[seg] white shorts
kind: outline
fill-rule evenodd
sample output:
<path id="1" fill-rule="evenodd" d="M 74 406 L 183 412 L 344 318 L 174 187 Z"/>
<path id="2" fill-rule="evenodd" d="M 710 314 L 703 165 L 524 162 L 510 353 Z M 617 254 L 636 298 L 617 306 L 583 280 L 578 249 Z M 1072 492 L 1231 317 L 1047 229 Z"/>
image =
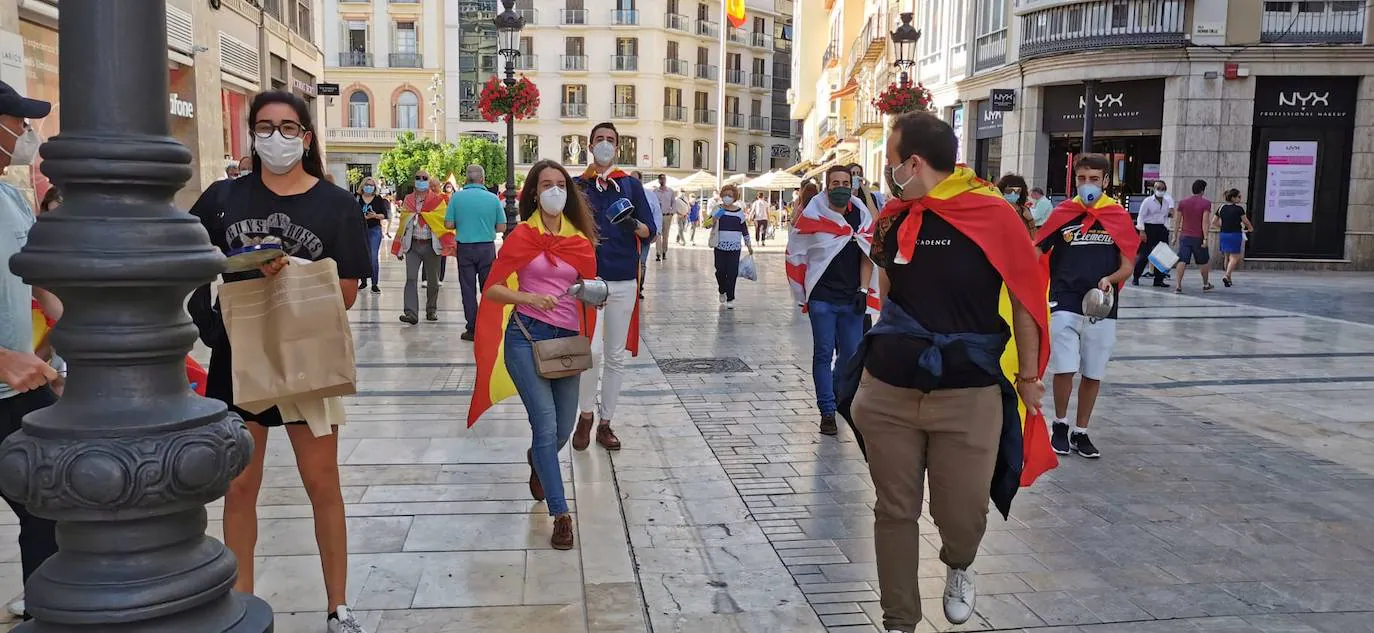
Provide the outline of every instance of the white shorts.
<path id="1" fill-rule="evenodd" d="M 1050 323 L 1051 349 L 1048 370 L 1051 375 L 1080 373 L 1085 378 L 1101 381 L 1104 377 L 1107 365 L 1113 350 L 1116 338 L 1116 319 L 1103 319 L 1091 324 L 1086 316 L 1067 311 L 1056 311 L 1051 313 Z"/>

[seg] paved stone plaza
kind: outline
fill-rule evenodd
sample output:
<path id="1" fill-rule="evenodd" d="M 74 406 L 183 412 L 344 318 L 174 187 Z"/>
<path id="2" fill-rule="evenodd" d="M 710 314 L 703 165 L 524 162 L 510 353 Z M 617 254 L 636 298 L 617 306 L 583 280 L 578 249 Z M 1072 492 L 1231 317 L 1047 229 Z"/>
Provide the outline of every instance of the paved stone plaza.
<path id="1" fill-rule="evenodd" d="M 665 265 L 652 262 L 643 322 L 646 353 L 633 360 L 617 427 L 626 449 L 612 457 L 597 447 L 564 456 L 577 526 L 577 549 L 562 553 L 549 548 L 550 518 L 526 491 L 528 426 L 517 399 L 495 408 L 470 431 L 463 423 L 475 375 L 454 278 L 443 289 L 441 323 L 399 324 L 402 269 L 391 261 L 380 298 L 365 292 L 352 313 L 361 381 L 341 438 L 340 458 L 351 540 L 350 600 L 373 633 L 487 633 L 529 631 L 572 633 L 874 633 L 880 621 L 872 540 L 873 488 L 848 428 L 837 439 L 818 436 L 811 383 L 809 328 L 788 296 L 778 248 L 760 254 L 760 281 L 743 282 L 735 311 L 718 309 L 708 250 L 673 248 Z M 1203 295 L 1195 284 L 1185 296 L 1134 287 L 1124 295 L 1117 356 L 1098 405 L 1094 438 L 1105 456 L 1094 463 L 1074 456 L 1018 496 L 1009 522 L 994 513 L 978 562 L 978 614 L 959 630 L 1107 633 L 1244 632 L 1374 632 L 1374 311 L 1371 276 L 1241 273 L 1236 288 Z M 261 512 L 257 591 L 278 610 L 277 632 L 323 632 L 324 597 L 308 504 L 283 433 L 273 434 Z M 944 572 L 934 527 L 923 519 L 926 631 L 951 630 L 940 609 Z M 16 528 L 7 512 L 0 533 L 0 595 L 20 591 Z M 220 532 L 218 505 L 211 509 L 212 532 Z"/>

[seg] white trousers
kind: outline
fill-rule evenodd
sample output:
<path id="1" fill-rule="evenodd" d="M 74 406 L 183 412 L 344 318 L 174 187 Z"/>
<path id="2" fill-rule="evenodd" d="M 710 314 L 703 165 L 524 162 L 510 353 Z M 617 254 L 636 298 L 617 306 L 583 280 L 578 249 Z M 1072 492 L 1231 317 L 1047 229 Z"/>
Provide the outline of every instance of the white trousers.
<path id="1" fill-rule="evenodd" d="M 592 359 L 592 368 L 582 375 L 580 381 L 579 410 L 584 413 L 598 412 L 600 419 L 614 420 L 629 353 L 625 348 L 638 290 L 636 280 L 608 282 L 609 296 L 605 306 L 598 310 L 596 325 L 591 341 Z M 597 405 L 598 386 L 600 390 L 599 409 Z"/>

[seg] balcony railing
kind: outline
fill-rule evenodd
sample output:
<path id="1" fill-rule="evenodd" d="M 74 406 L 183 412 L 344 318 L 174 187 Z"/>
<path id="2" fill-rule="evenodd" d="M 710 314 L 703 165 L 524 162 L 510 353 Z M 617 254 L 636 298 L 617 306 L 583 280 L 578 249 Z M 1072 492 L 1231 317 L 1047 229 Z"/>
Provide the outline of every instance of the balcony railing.
<path id="1" fill-rule="evenodd" d="M 669 29 L 690 33 L 692 30 L 692 19 L 687 15 L 672 13 L 665 13 L 665 27 Z"/>
<path id="2" fill-rule="evenodd" d="M 699 36 L 714 38 L 719 37 L 719 27 L 718 23 L 711 21 L 698 19 L 696 31 Z"/>
<path id="3" fill-rule="evenodd" d="M 859 34 L 851 44 L 849 55 L 844 74 L 844 78 L 850 78 L 854 76 L 859 68 L 875 63 L 884 58 L 886 50 L 887 35 L 884 29 L 886 22 L 884 13 L 869 17 Z"/>
<path id="4" fill-rule="evenodd" d="M 1050 7 L 1021 16 L 1020 57 L 1025 58 L 1067 52 L 1094 50 L 1105 48 L 1153 46 L 1181 46 L 1185 44 L 1185 0 L 1094 0 L 1072 5 Z"/>
<path id="5" fill-rule="evenodd" d="M 771 126 L 770 118 L 759 115 L 751 115 L 749 118 L 749 129 L 755 131 L 768 131 Z"/>
<path id="6" fill-rule="evenodd" d="M 538 25 L 538 10 L 530 8 L 532 9 L 516 9 L 517 14 L 524 18 L 525 25 L 528 26 Z"/>
<path id="7" fill-rule="evenodd" d="M 860 104 L 856 110 L 855 125 L 855 133 L 861 135 L 871 132 L 877 132 L 880 139 L 883 127 L 882 120 L 882 115 L 875 108 L 868 104 Z"/>
<path id="8" fill-rule="evenodd" d="M 587 103 L 571 103 L 563 102 L 561 106 L 560 116 L 563 118 L 576 118 L 580 119 L 587 118 Z"/>
<path id="9" fill-rule="evenodd" d="M 965 75 L 967 68 L 967 43 L 954 44 L 949 50 L 950 60 L 950 66 L 949 70 L 952 80 Z"/>
<path id="10" fill-rule="evenodd" d="M 772 48 L 774 37 L 770 34 L 759 32 L 753 32 L 751 35 L 751 45 L 758 48 Z"/>
<path id="11" fill-rule="evenodd" d="M 537 55 L 522 52 L 515 60 L 515 69 L 522 71 L 534 71 L 537 67 Z"/>
<path id="12" fill-rule="evenodd" d="M 740 69 L 726 69 L 726 83 L 736 85 L 745 85 L 748 73 Z"/>
<path id="13" fill-rule="evenodd" d="M 685 59 L 669 58 L 665 60 L 665 73 L 671 75 L 676 75 L 685 77 L 690 75 L 691 64 Z"/>
<path id="14" fill-rule="evenodd" d="M 1353 1 L 1301 2 L 1265 2 L 1261 26 L 1261 41 L 1271 43 L 1359 44 L 1363 41 L 1366 22 L 1366 2 L 1362 0 Z"/>
<path id="15" fill-rule="evenodd" d="M 389 66 L 395 68 L 422 68 L 423 64 L 422 55 L 418 53 L 407 53 L 392 53 L 388 55 L 389 62 Z"/>
<path id="16" fill-rule="evenodd" d="M 394 145 L 401 134 L 408 131 L 415 132 L 415 130 L 388 128 L 364 128 L 336 127 L 330 126 L 325 129 L 325 138 L 327 143 L 383 145 Z"/>
<path id="17" fill-rule="evenodd" d="M 832 42 L 826 48 L 822 57 L 822 68 L 830 68 L 838 62 L 838 48 L 836 44 Z"/>
<path id="18" fill-rule="evenodd" d="M 612 10 L 611 25 L 639 25 L 639 12 L 636 10 Z"/>
<path id="19" fill-rule="evenodd" d="M 734 27 L 728 27 L 728 39 L 730 43 L 745 45 L 748 41 L 748 36 L 746 31 L 742 29 Z"/>
<path id="20" fill-rule="evenodd" d="M 937 52 L 921 57 L 918 61 L 918 65 L 917 76 L 919 81 L 923 83 L 930 84 L 938 83 L 943 77 L 944 69 L 942 52 Z"/>
<path id="21" fill-rule="evenodd" d="M 771 75 L 756 72 L 751 75 L 750 82 L 751 87 L 755 89 L 772 89 L 772 79 Z"/>
<path id="22" fill-rule="evenodd" d="M 586 71 L 588 67 L 586 55 L 562 55 L 560 67 L 563 71 Z"/>
<path id="23" fill-rule="evenodd" d="M 637 119 L 637 104 L 633 103 L 612 103 L 612 118 L 619 119 Z"/>
<path id="24" fill-rule="evenodd" d="M 1006 61 L 1007 45 L 1007 29 L 1004 28 L 982 35 L 975 40 L 974 61 L 974 73 L 1004 65 Z"/>
<path id="25" fill-rule="evenodd" d="M 619 72 L 631 72 L 638 71 L 638 55 L 614 55 L 612 58 L 611 70 Z"/>
<path id="26" fill-rule="evenodd" d="M 374 64 L 372 54 L 361 51 L 350 51 L 339 53 L 339 67 L 370 67 Z"/>
<path id="27" fill-rule="evenodd" d="M 697 63 L 696 67 L 695 77 L 698 79 L 715 81 L 718 77 L 718 70 L 715 65 Z"/>
<path id="28" fill-rule="evenodd" d="M 726 112 L 726 126 L 730 128 L 739 128 L 741 129 L 745 127 L 745 115 L 737 112 Z"/>
<path id="29" fill-rule="evenodd" d="M 668 105 L 664 107 L 664 117 L 666 121 L 686 122 L 686 110 L 684 106 Z"/>
<path id="30" fill-rule="evenodd" d="M 560 9 L 560 25 L 583 25 L 587 24 L 588 10 L 584 9 Z"/>
<path id="31" fill-rule="evenodd" d="M 823 119 L 822 120 L 819 127 L 819 138 L 823 139 L 831 136 L 835 136 L 838 132 L 838 119 L 834 116 L 830 116 Z"/>
<path id="32" fill-rule="evenodd" d="M 711 109 L 701 109 L 699 108 L 694 110 L 694 123 L 705 125 L 715 125 L 717 119 L 715 110 Z"/>

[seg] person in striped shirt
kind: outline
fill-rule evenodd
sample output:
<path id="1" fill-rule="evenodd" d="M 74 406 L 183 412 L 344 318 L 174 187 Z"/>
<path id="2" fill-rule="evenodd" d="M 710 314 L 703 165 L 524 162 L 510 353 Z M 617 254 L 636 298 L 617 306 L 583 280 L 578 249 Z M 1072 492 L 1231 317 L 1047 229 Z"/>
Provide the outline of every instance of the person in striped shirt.
<path id="1" fill-rule="evenodd" d="M 720 191 L 721 203 L 711 214 L 715 222 L 712 233 L 711 244 L 714 250 L 715 271 L 721 302 L 727 309 L 733 309 L 742 247 L 747 248 L 750 255 L 754 255 L 746 220 L 746 215 L 738 200 L 739 190 L 735 185 L 726 185 Z"/>

